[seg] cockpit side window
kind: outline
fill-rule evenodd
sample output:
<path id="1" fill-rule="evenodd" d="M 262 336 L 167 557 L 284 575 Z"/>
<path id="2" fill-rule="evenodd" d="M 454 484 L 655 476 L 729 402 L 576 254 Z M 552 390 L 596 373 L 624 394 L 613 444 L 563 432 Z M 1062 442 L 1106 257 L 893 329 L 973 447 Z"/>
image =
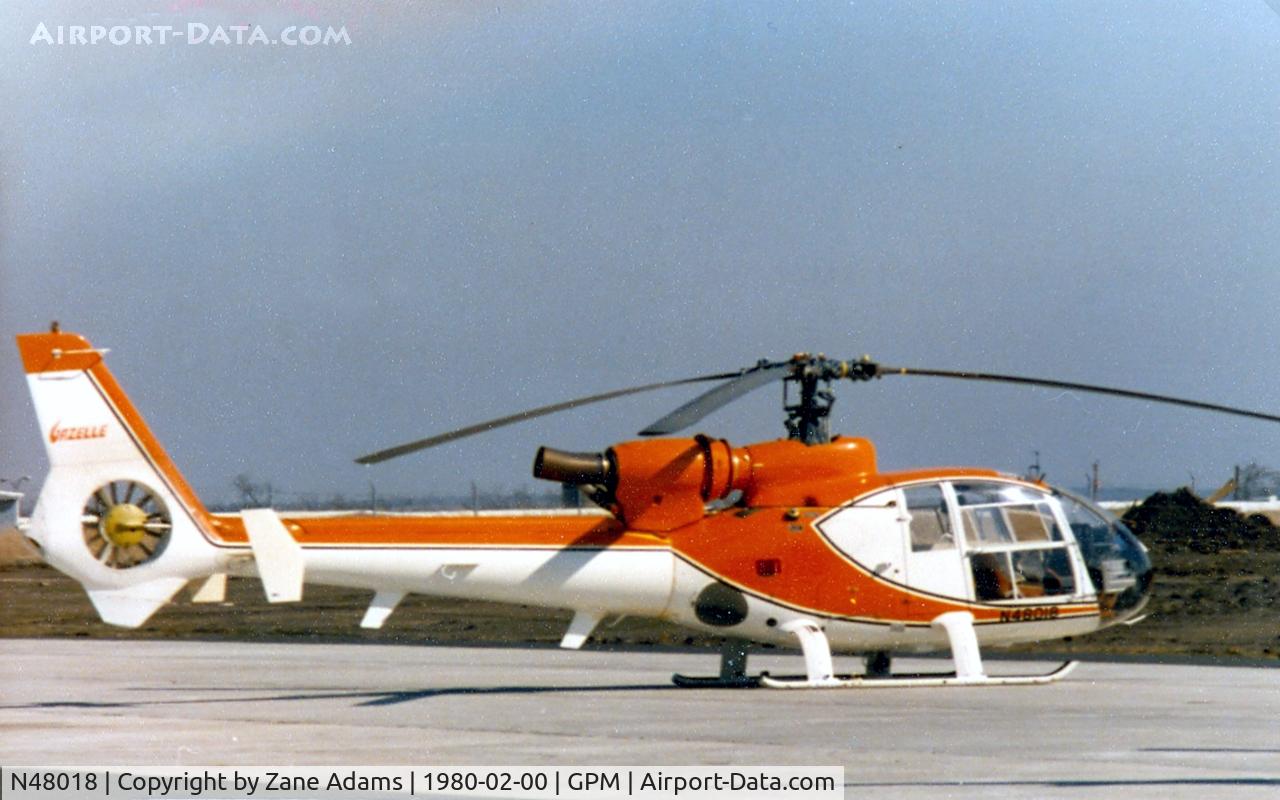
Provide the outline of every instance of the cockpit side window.
<path id="1" fill-rule="evenodd" d="M 1016 596 L 1008 552 L 980 552 L 971 555 L 970 559 L 975 591 L 978 599 L 987 601 L 996 600 L 1014 599 Z"/>
<path id="2" fill-rule="evenodd" d="M 950 517 L 941 487 L 935 484 L 905 488 L 903 492 L 910 519 L 911 548 L 913 552 L 951 549 L 955 548 L 955 538 L 951 528 Z"/>
<path id="3" fill-rule="evenodd" d="M 1020 542 L 1039 542 L 1062 541 L 1063 537 L 1048 503 L 972 506 L 961 509 L 961 518 L 967 543 L 974 546 Z"/>
<path id="4" fill-rule="evenodd" d="M 1048 504 L 1040 503 L 1029 506 L 1014 506 L 1006 508 L 1005 512 L 1016 540 L 1021 542 L 1032 541 L 1059 541 L 1063 539 L 1056 520 Z"/>
<path id="5" fill-rule="evenodd" d="M 1074 594 L 1077 588 L 1071 559 L 1049 495 L 1032 487 L 981 481 L 954 483 L 963 535 L 969 556 L 974 592 L 977 599 L 991 601 L 1037 598 Z"/>
<path id="6" fill-rule="evenodd" d="M 1075 593 L 1075 581 L 1068 554 L 1065 548 L 1014 551 L 1011 554 L 1018 597 L 1039 597 Z"/>
<path id="7" fill-rule="evenodd" d="M 1013 541 L 1013 535 L 1005 521 L 1002 508 L 994 507 L 964 508 L 961 517 L 964 529 L 966 543 L 972 546 L 984 544 L 999 544 Z"/>
<path id="8" fill-rule="evenodd" d="M 983 481 L 973 481 L 971 482 L 957 482 L 953 484 L 959 505 L 964 506 L 1034 502 L 1043 499 L 1043 494 L 1030 488 L 1017 485 Z"/>

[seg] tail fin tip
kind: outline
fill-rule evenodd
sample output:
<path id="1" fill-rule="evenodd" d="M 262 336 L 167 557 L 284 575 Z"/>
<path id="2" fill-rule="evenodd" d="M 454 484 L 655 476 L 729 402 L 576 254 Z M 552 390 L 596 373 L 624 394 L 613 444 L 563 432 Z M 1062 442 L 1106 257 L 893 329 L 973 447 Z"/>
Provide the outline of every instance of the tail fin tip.
<path id="1" fill-rule="evenodd" d="M 54 331 L 42 333 L 20 334 L 16 337 L 25 372 L 31 374 L 87 369 L 100 361 L 106 350 L 96 348 L 84 337 L 75 333 Z"/>

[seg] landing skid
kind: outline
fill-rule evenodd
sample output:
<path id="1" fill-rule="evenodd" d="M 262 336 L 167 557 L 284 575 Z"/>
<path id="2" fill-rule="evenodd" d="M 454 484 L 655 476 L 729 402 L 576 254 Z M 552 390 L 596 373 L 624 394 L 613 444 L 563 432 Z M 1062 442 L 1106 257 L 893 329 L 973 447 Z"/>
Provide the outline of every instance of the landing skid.
<path id="1" fill-rule="evenodd" d="M 717 676 L 688 676 L 680 674 L 673 674 L 672 679 L 673 684 L 680 688 L 721 688 L 728 689 L 757 688 L 761 686 L 767 674 L 752 676 L 744 676 L 740 678 L 724 679 Z"/>
<path id="2" fill-rule="evenodd" d="M 782 629 L 797 636 L 805 659 L 807 674 L 802 676 L 770 676 L 767 672 L 756 676 L 746 675 L 747 642 L 727 639 L 722 646 L 720 672 L 716 677 L 673 676 L 674 685 L 684 688 L 748 688 L 763 687 L 781 689 L 844 688 L 907 688 L 920 687 L 1040 685 L 1052 683 L 1066 677 L 1079 663 L 1075 661 L 1065 662 L 1049 673 L 1040 675 L 989 676 L 985 673 L 973 624 L 973 615 L 967 612 L 949 612 L 939 616 L 931 623 L 947 635 L 956 669 L 946 673 L 889 674 L 889 656 L 884 653 L 875 653 L 868 661 L 867 675 L 834 675 L 829 644 L 821 626 L 813 620 L 799 619 L 783 625 Z"/>
<path id="3" fill-rule="evenodd" d="M 920 687 L 1042 685 L 1055 682 L 1066 676 L 1078 665 L 1078 661 L 1067 661 L 1049 673 L 1041 675 L 981 676 L 957 677 L 955 672 L 945 673 L 904 674 L 879 677 L 859 676 L 833 676 L 830 680 L 815 684 L 810 683 L 808 676 L 771 676 L 765 673 L 758 677 L 758 685 L 776 689 L 833 688 L 911 688 Z"/>

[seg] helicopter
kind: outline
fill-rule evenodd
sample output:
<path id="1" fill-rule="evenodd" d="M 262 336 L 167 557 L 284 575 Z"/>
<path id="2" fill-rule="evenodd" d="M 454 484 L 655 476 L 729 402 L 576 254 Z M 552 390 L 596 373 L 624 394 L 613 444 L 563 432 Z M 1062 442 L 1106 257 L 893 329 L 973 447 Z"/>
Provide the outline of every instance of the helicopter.
<path id="1" fill-rule="evenodd" d="M 1138 620 L 1150 598 L 1154 568 L 1145 547 L 1120 521 L 1085 499 L 1037 480 L 977 467 L 881 472 L 870 439 L 829 433 L 835 383 L 918 376 L 1039 386 L 1167 403 L 1275 422 L 1280 416 L 1157 394 L 1020 376 L 885 366 L 866 357 L 846 361 L 804 353 L 738 370 L 637 386 L 548 405 L 370 453 L 356 462 L 375 464 L 517 422 L 638 393 L 706 383 L 713 386 L 641 431 L 640 437 L 588 454 L 541 447 L 534 458 L 533 476 L 578 488 L 596 510 L 441 513 L 283 513 L 268 507 L 221 515 L 207 511 L 104 363 L 107 351 L 57 327 L 16 337 L 51 467 L 24 531 L 48 563 L 81 583 L 104 623 L 139 627 L 189 583 L 200 581 L 193 602 L 222 601 L 228 575 L 259 578 L 270 603 L 300 602 L 307 582 L 373 591 L 361 626 L 379 629 L 409 593 L 524 604 L 573 612 L 560 646 L 580 649 L 603 619 L 622 616 L 657 618 L 723 638 L 718 675 L 672 677 L 682 687 L 848 688 L 1041 684 L 1063 679 L 1075 664 L 1069 661 L 1042 675 L 988 675 L 981 648 L 1075 636 Z M 757 388 L 782 382 L 787 438 L 739 446 L 703 434 L 677 436 L 709 414 Z M 805 663 L 803 675 L 748 674 L 747 657 L 751 645 L 799 646 Z M 894 654 L 949 651 L 953 669 L 935 674 L 894 674 Z M 835 674 L 832 652 L 865 656 L 862 675 Z"/>

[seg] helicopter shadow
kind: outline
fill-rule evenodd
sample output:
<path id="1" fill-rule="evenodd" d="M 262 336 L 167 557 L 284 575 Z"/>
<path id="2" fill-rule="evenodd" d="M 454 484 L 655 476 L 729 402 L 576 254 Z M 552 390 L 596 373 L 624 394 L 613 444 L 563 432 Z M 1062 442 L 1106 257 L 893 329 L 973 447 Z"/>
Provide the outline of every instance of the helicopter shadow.
<path id="1" fill-rule="evenodd" d="M 148 699 L 113 701 L 70 700 L 38 701 L 0 705 L 0 710 L 103 709 L 156 708 L 206 705 L 283 703 L 350 699 L 355 707 L 370 707 L 389 706 L 453 696 L 508 696 L 587 693 L 626 693 L 668 691 L 684 691 L 671 684 L 622 684 L 624 685 L 450 687 L 378 691 L 325 690 L 285 692 L 265 696 L 255 695 L 168 699 Z M 163 688 L 137 687 L 131 690 L 139 692 L 242 693 L 247 691 L 240 687 L 209 687 Z"/>
<path id="2" fill-rule="evenodd" d="M 624 528 L 611 526 L 608 521 L 602 520 L 599 524 L 578 536 L 556 551 L 549 559 L 530 574 L 522 583 L 537 585 L 544 583 L 558 585 L 564 583 L 576 573 L 588 566 L 593 558 L 606 550 L 625 535 Z"/>

